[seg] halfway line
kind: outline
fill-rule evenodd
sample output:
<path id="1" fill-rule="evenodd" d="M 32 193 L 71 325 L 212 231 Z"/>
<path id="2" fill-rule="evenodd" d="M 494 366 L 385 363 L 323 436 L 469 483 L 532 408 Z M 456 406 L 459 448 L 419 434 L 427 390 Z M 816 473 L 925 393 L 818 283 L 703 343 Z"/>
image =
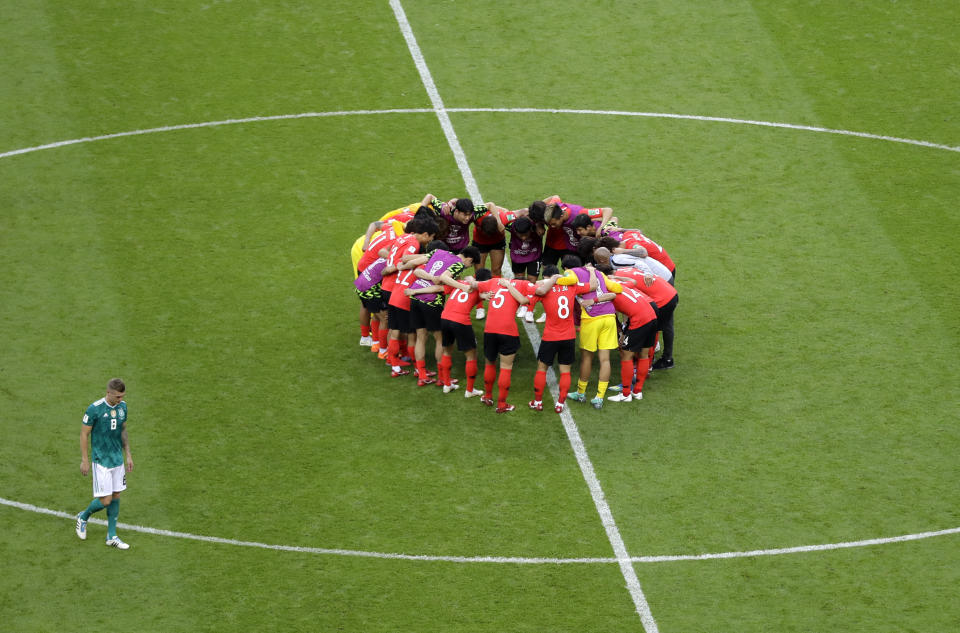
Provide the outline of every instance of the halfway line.
<path id="1" fill-rule="evenodd" d="M 623 540 L 612 514 L 572 416 L 566 409 L 561 416 L 571 445 L 600 517 L 639 617 L 646 633 L 658 633 L 658 629 Z M 389 0 L 411 54 L 439 118 L 464 179 L 468 192 L 475 201 L 482 200 L 471 170 L 453 128 L 426 63 L 399 0 Z M 532 329 L 531 344 L 539 340 L 539 335 L 531 325 L 524 324 L 529 336 Z M 554 391 L 555 381 L 551 381 L 551 390 Z"/>

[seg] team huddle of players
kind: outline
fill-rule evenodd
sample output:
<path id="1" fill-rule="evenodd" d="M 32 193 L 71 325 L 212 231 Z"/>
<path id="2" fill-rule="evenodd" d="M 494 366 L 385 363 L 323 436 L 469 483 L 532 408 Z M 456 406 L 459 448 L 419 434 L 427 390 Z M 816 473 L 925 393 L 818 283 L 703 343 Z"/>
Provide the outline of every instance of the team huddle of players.
<path id="1" fill-rule="evenodd" d="M 372 223 L 353 246 L 354 284 L 360 299 L 361 346 L 367 346 L 389 365 L 393 378 L 411 374 L 411 366 L 420 387 L 436 384 L 447 394 L 460 388 L 459 380 L 452 377 L 454 349 L 464 354 L 465 398 L 475 397 L 501 414 L 516 408 L 507 402 L 513 365 L 520 343 L 517 319 L 543 324 L 531 409 L 541 410 L 548 369 L 556 362 L 559 370 L 556 412 L 563 412 L 567 398 L 584 403 L 595 357 L 599 363 L 597 393 L 589 402 L 601 409 L 611 376 L 611 350 L 619 350 L 621 384 L 607 400 L 623 403 L 641 399 L 644 383 L 651 370 L 673 368 L 673 314 L 679 299 L 674 284 L 676 266 L 665 250 L 638 230 L 621 228 L 609 207 L 585 208 L 552 196 L 513 212 L 489 202 L 480 206 L 465 197 L 443 201 L 429 194 L 422 201 L 391 211 Z M 484 320 L 482 389 L 477 387 L 478 357 L 472 317 Z M 579 334 L 580 362 L 576 391 L 570 389 Z M 436 372 L 427 368 L 427 352 L 431 338 L 435 364 Z M 661 357 L 654 361 L 660 331 L 663 335 Z M 511 275 L 502 276 L 507 251 Z M 537 303 L 543 314 L 535 318 Z"/>

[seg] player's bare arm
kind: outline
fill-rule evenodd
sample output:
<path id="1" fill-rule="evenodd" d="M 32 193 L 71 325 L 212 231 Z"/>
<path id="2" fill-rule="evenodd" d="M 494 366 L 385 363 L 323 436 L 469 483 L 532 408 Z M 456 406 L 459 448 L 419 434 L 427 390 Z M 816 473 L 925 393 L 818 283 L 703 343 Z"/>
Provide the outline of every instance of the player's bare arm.
<path id="1" fill-rule="evenodd" d="M 89 451 L 89 440 L 92 429 L 92 427 L 86 425 L 82 425 L 81 434 L 81 464 L 80 468 L 82 476 L 87 476 L 90 471 Z"/>
<path id="2" fill-rule="evenodd" d="M 134 464 L 130 448 L 128 432 L 124 423 L 124 428 L 121 434 L 121 440 L 126 459 L 126 469 L 128 472 L 133 470 Z"/>

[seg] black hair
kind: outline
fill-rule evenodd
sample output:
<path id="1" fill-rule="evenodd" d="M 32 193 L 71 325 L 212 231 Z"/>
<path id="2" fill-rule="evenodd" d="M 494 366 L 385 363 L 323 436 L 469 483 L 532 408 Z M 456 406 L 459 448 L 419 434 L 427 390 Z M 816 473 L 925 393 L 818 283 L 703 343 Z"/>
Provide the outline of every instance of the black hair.
<path id="1" fill-rule="evenodd" d="M 438 229 L 437 233 L 435 234 L 435 238 L 442 240 L 446 238 L 449 233 L 449 222 L 445 217 L 439 216 L 433 219 L 437 223 Z"/>
<path id="2" fill-rule="evenodd" d="M 483 233 L 489 236 L 496 236 L 499 232 L 499 226 L 496 218 L 491 215 L 488 215 L 481 220 L 479 227 Z"/>
<path id="3" fill-rule="evenodd" d="M 569 270 L 573 268 L 582 267 L 582 261 L 577 255 L 568 254 L 563 256 L 561 260 L 561 264 L 565 270 Z"/>
<path id="4" fill-rule="evenodd" d="M 544 278 L 548 278 L 552 276 L 560 273 L 559 268 L 555 265 L 548 265 L 543 267 L 542 273 Z"/>
<path id="5" fill-rule="evenodd" d="M 481 254 L 478 248 L 472 245 L 466 247 L 461 251 L 461 255 L 471 259 L 474 265 L 480 262 L 481 258 Z"/>
<path id="6" fill-rule="evenodd" d="M 492 273 L 490 269 L 486 268 L 479 268 L 475 270 L 474 278 L 478 281 L 484 281 L 488 280 L 492 278 Z"/>
<path id="7" fill-rule="evenodd" d="M 418 233 L 425 233 L 436 236 L 439 232 L 439 227 L 436 221 L 432 217 L 428 218 L 425 217 L 420 219 L 419 230 L 412 231 Z M 414 218 L 415 221 L 417 218 Z"/>
<path id="8" fill-rule="evenodd" d="M 517 234 L 526 234 L 533 228 L 533 224 L 530 218 L 525 216 L 519 216 L 513 223 L 511 227 L 511 231 Z"/>
<path id="9" fill-rule="evenodd" d="M 546 208 L 546 203 L 542 200 L 536 200 L 528 206 L 528 216 L 535 222 L 542 224 L 545 220 L 544 216 Z"/>
<path id="10" fill-rule="evenodd" d="M 573 220 L 571 225 L 573 229 L 580 228 L 587 228 L 592 226 L 592 221 L 587 214 L 578 214 Z"/>
<path id="11" fill-rule="evenodd" d="M 612 250 L 620 245 L 620 241 L 617 240 L 611 236 L 604 236 L 598 240 L 597 245 L 599 247 L 604 247 L 612 251 Z"/>
<path id="12" fill-rule="evenodd" d="M 404 225 L 404 233 L 419 233 L 423 231 L 420 228 L 423 223 L 422 217 L 417 217 L 415 216 Z"/>
<path id="13" fill-rule="evenodd" d="M 590 237 L 585 237 L 580 240 L 578 248 L 579 258 L 585 262 L 593 260 L 593 252 L 597 246 L 597 239 Z"/>
<path id="14" fill-rule="evenodd" d="M 468 198 L 458 198 L 455 204 L 455 209 L 462 212 L 470 214 L 471 216 L 474 214 L 475 206 L 472 200 Z"/>
<path id="15" fill-rule="evenodd" d="M 425 252 L 431 252 L 437 250 L 445 250 L 449 251 L 449 247 L 443 240 L 435 239 L 428 243 L 425 248 Z"/>

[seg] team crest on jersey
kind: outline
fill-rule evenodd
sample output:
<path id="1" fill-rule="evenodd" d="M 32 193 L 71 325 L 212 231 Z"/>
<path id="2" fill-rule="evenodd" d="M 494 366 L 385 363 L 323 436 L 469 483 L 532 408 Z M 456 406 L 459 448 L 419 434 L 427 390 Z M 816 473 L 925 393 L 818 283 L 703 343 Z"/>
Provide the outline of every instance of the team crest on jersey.
<path id="1" fill-rule="evenodd" d="M 110 412 L 111 417 L 115 418 L 116 416 L 117 418 L 117 411 L 114 409 L 113 408 Z"/>
<path id="2" fill-rule="evenodd" d="M 119 411 L 119 417 L 122 421 L 125 417 L 125 410 L 121 409 Z"/>

